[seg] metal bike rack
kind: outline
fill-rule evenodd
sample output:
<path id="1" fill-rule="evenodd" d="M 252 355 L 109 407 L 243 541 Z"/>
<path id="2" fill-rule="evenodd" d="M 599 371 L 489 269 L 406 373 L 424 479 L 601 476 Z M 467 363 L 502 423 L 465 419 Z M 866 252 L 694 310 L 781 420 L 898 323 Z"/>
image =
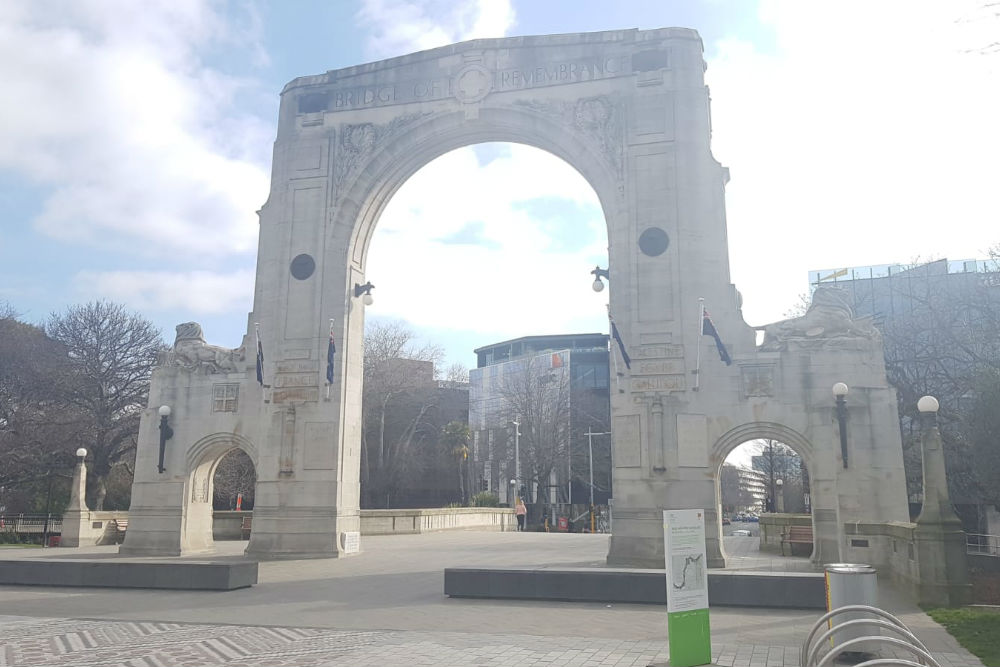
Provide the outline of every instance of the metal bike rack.
<path id="1" fill-rule="evenodd" d="M 837 657 L 846 652 L 854 652 L 873 646 L 903 650 L 913 654 L 914 660 L 899 658 L 874 658 L 856 665 L 854 667 L 941 667 L 926 647 L 898 618 L 876 607 L 865 605 L 846 605 L 826 613 L 815 623 L 802 646 L 800 660 L 801 667 L 829 667 Z M 863 627 L 868 627 L 878 633 L 854 638 L 834 646 L 824 654 L 823 648 L 830 645 L 835 635 L 846 628 L 856 632 Z M 833 625 L 832 618 L 843 613 L 868 614 L 873 618 L 855 619 Z M 883 636 L 882 631 L 889 631 L 899 637 Z M 825 624 L 831 626 L 818 636 L 819 630 Z"/>

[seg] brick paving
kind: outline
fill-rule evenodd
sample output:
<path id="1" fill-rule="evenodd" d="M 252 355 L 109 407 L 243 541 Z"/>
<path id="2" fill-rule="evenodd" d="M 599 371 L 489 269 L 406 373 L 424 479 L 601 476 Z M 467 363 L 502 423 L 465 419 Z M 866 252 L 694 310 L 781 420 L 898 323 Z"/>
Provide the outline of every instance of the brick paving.
<path id="1" fill-rule="evenodd" d="M 443 596 L 442 568 L 457 565 L 523 567 L 600 565 L 607 548 L 606 535 L 451 532 L 365 539 L 361 557 L 336 560 L 261 562 L 259 585 L 229 593 L 0 586 L 0 632 L 0 666 L 163 667 L 354 665 L 402 666 L 627 667 L 667 663 L 666 610 L 653 605 L 595 604 L 450 599 Z M 813 611 L 740 608 L 712 608 L 713 661 L 726 667 L 798 667 L 800 644 L 820 613 Z M 924 641 L 943 667 L 981 667 L 981 663 L 905 597 L 888 587 L 880 590 L 879 605 L 898 615 Z M 752 541 L 732 544 L 727 539 L 726 550 L 747 568 L 805 567 L 809 563 L 754 553 Z M 115 557 L 113 548 L 46 550 L 45 557 Z M 220 558 L 240 558 L 241 543 L 219 543 Z M 41 557 L 40 550 L 4 549 L 3 557 Z"/>

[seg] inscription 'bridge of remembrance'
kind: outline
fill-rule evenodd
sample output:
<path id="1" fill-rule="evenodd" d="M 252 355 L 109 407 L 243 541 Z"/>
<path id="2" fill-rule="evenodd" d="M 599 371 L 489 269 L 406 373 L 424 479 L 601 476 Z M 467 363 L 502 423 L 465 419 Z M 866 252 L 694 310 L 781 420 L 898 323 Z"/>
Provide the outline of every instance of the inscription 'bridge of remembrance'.
<path id="1" fill-rule="evenodd" d="M 662 509 L 705 508 L 708 566 L 724 566 L 716 481 L 722 461 L 733 448 L 751 438 L 775 438 L 797 450 L 810 470 L 816 561 L 835 562 L 845 558 L 844 524 L 859 521 L 906 521 L 908 517 L 894 395 L 886 384 L 880 339 L 868 323 L 856 321 L 835 292 L 818 293 L 812 309 L 804 317 L 768 326 L 763 346 L 741 316 L 741 298 L 730 282 L 724 192 L 730 174 L 711 155 L 709 99 L 701 39 L 693 30 L 673 28 L 478 40 L 294 80 L 282 91 L 270 194 L 262 208 L 255 292 L 242 354 L 207 345 L 197 324 L 181 325 L 174 349 L 154 372 L 148 409 L 143 412 L 125 553 L 159 555 L 198 552 L 212 547 L 211 477 L 219 458 L 237 447 L 252 458 L 258 477 L 249 554 L 262 558 L 333 557 L 354 549 L 358 527 L 364 306 L 361 297 L 369 242 L 385 204 L 406 179 L 435 157 L 461 146 L 490 141 L 528 143 L 563 158 L 587 179 L 601 201 L 609 237 L 610 309 L 632 361 L 612 394 L 615 512 L 609 564 L 663 567 Z M 850 384 L 851 434 L 849 459 L 842 457 L 829 392 L 836 381 Z M 701 335 L 701 298 L 709 308 L 733 363 L 721 363 L 711 338 Z M 173 434 L 160 469 L 157 407 L 170 405 Z M 254 368 L 258 324 L 267 381 L 259 385 Z M 327 343 L 331 318 L 338 352 L 327 385 Z"/>

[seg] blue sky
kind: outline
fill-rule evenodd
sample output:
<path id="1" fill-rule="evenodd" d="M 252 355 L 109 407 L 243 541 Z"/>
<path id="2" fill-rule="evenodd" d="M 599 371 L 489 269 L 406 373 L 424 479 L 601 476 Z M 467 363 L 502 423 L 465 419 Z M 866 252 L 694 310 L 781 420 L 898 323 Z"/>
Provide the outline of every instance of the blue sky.
<path id="1" fill-rule="evenodd" d="M 124 301 L 159 325 L 169 341 L 178 322 L 200 320 L 211 343 L 239 345 L 252 304 L 258 209 L 266 199 L 279 91 L 287 80 L 475 37 L 680 26 L 696 28 L 704 39 L 713 104 L 713 153 L 733 173 L 726 197 L 733 280 L 744 294 L 744 315 L 752 325 L 779 319 L 805 290 L 808 269 L 910 261 L 918 257 L 975 258 L 1000 241 L 997 208 L 1000 144 L 1000 55 L 981 53 L 1000 26 L 974 2 L 669 1 L 359 0 L 355 2 L 49 1 L 17 0 L 0 4 L 0 66 L 5 94 L 0 119 L 0 297 L 33 322 L 70 304 L 100 298 Z M 426 339 L 446 346 L 449 360 L 473 366 L 472 348 L 520 335 L 605 330 L 605 295 L 591 293 L 589 269 L 606 261 L 604 222 L 592 190 L 574 170 L 548 154 L 520 145 L 485 145 L 448 153 L 421 170 L 397 193 L 379 224 L 369 257 L 368 276 L 378 287 L 368 316 L 407 320 Z"/>

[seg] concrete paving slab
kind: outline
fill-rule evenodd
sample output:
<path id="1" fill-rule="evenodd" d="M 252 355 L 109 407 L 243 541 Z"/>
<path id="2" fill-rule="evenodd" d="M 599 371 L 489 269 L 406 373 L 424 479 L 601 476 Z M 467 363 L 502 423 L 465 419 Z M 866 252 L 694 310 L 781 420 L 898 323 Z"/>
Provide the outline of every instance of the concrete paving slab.
<path id="1" fill-rule="evenodd" d="M 106 624 L 111 635 L 122 630 L 118 624 L 195 624 L 200 632 L 228 637 L 226 628 L 243 625 L 262 629 L 258 633 L 324 631 L 331 647 L 375 632 L 379 641 L 357 649 L 347 662 L 332 648 L 327 662 L 300 662 L 291 648 L 285 657 L 281 648 L 273 648 L 266 659 L 226 662 L 188 660 L 200 664 L 312 664 L 391 665 L 448 664 L 529 665 L 577 661 L 584 665 L 619 664 L 637 665 L 666 659 L 666 610 L 652 605 L 451 599 L 443 595 L 443 569 L 450 566 L 555 568 L 600 566 L 607 552 L 607 535 L 521 533 L 445 532 L 403 536 L 366 537 L 362 556 L 329 560 L 260 562 L 258 585 L 232 592 L 164 591 L 0 586 L 0 613 L 21 617 L 20 623 L 37 623 L 33 631 L 39 642 L 65 643 L 52 628 L 82 627 L 82 623 Z M 727 608 L 712 609 L 713 658 L 717 664 L 748 666 L 761 655 L 766 667 L 795 667 L 799 647 L 820 611 Z M 952 637 L 904 597 L 887 587 L 879 590 L 882 606 L 902 617 L 935 654 L 957 667 L 978 667 L 981 663 L 958 646 Z M 245 542 L 219 543 L 215 560 L 241 559 Z M 115 546 L 65 550 L 74 556 L 114 558 Z M 39 549 L 3 549 L 4 560 L 39 557 Z M 235 643 L 247 651 L 256 646 L 249 630 Z M 67 659 L 62 662 L 34 662 L 29 664 L 84 664 Z M 7 625 L 0 627 L 0 637 L 9 637 Z M 59 550 L 46 550 L 43 555 L 61 555 Z"/>

